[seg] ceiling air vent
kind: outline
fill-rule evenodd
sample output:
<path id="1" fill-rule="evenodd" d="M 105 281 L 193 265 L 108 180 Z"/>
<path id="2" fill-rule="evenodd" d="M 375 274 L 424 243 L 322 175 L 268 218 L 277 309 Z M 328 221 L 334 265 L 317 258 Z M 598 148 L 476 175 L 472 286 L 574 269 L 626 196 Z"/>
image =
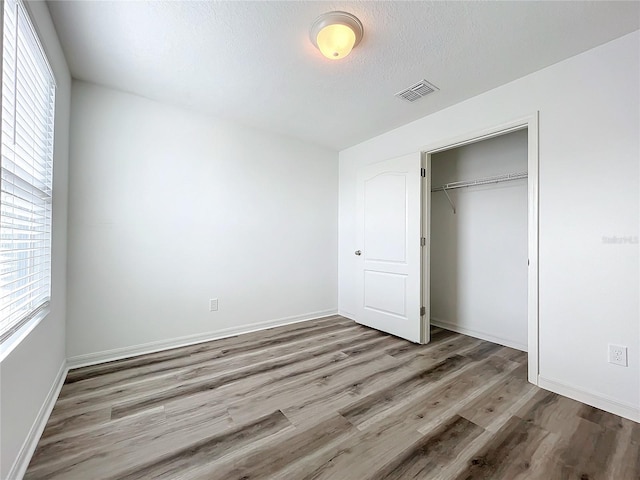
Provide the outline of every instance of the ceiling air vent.
<path id="1" fill-rule="evenodd" d="M 403 99 L 410 102 L 413 102 L 439 89 L 425 80 L 423 80 L 408 88 L 399 92 L 395 94 L 395 96 Z"/>

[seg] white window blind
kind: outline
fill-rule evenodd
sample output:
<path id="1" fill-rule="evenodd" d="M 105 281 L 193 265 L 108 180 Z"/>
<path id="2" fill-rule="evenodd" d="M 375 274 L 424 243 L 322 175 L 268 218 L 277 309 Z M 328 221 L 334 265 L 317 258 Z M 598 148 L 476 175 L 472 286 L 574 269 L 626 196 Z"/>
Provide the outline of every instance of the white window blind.
<path id="1" fill-rule="evenodd" d="M 2 110 L 0 170 L 0 344 L 47 306 L 50 298 L 51 280 L 52 175 L 54 124 L 55 82 L 42 48 L 21 0 L 4 0 L 3 13 L 2 64 Z"/>

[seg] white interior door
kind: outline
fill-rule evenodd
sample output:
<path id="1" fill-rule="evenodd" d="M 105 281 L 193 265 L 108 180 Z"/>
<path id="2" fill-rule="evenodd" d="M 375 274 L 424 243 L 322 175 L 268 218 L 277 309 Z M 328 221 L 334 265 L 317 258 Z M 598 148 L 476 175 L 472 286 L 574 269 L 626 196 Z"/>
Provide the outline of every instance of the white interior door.
<path id="1" fill-rule="evenodd" d="M 423 200 L 421 171 L 422 165 L 420 152 L 367 166 L 358 171 L 357 200 L 357 249 L 354 253 L 357 257 L 357 322 L 370 327 L 419 343 L 424 343 L 421 314 L 422 300 L 421 275 L 422 270 L 421 213 Z"/>
<path id="2" fill-rule="evenodd" d="M 430 279 L 431 265 L 430 261 L 431 253 L 430 247 L 431 235 L 431 190 L 432 186 L 431 179 L 431 155 L 427 154 L 423 160 L 423 171 L 425 175 L 422 180 L 422 213 L 421 211 L 422 226 L 423 246 L 421 251 L 422 257 L 421 261 L 422 269 L 421 280 L 422 278 L 422 303 L 423 307 L 422 312 L 422 343 L 426 344 L 430 342 Z"/>

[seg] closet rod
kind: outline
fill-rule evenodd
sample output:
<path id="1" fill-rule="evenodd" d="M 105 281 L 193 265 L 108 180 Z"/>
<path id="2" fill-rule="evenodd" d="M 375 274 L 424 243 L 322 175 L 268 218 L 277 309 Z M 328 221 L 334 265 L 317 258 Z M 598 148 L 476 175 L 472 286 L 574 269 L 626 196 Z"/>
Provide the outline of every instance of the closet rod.
<path id="1" fill-rule="evenodd" d="M 517 173 L 501 175 L 468 181 L 463 181 L 448 183 L 431 189 L 432 192 L 443 191 L 454 189 L 480 185 L 498 183 L 520 179 L 527 178 L 527 172 L 521 172 Z"/>

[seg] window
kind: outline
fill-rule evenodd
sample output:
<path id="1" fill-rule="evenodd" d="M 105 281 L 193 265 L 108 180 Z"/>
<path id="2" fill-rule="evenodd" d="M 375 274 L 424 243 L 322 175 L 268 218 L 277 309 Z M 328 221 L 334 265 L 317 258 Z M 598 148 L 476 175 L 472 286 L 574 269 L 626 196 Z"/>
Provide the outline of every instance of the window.
<path id="1" fill-rule="evenodd" d="M 55 81 L 36 34 L 21 0 L 4 0 L 3 13 L 2 60 L 2 107 L 0 172 L 0 344 L 33 318 L 46 311 L 50 299 L 51 279 L 52 172 L 53 156 Z"/>

